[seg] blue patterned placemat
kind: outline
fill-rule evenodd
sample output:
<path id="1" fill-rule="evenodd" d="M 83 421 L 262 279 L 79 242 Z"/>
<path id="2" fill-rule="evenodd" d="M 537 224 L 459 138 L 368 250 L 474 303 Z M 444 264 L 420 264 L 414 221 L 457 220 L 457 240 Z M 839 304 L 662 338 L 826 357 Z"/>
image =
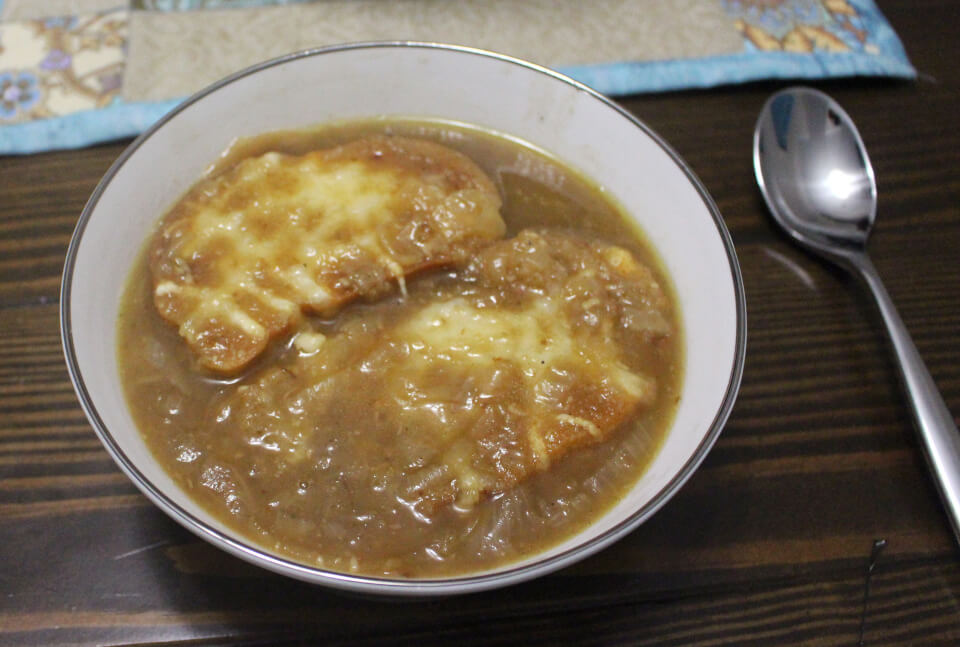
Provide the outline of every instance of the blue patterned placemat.
<path id="1" fill-rule="evenodd" d="M 216 6 L 259 6 L 267 4 L 295 4 L 305 0 L 134 0 L 131 4 L 118 0 L 121 7 L 92 14 L 0 23 L 0 155 L 79 147 L 139 134 L 182 100 L 127 102 L 122 98 L 121 86 L 128 41 L 128 20 L 131 12 L 146 9 L 157 11 L 199 10 Z M 809 79 L 858 76 L 881 76 L 911 79 L 917 76 L 898 37 L 872 0 L 718 0 L 743 39 L 742 52 L 704 57 L 649 61 L 630 61 L 561 67 L 557 69 L 605 94 L 616 95 L 707 87 L 765 79 Z"/>

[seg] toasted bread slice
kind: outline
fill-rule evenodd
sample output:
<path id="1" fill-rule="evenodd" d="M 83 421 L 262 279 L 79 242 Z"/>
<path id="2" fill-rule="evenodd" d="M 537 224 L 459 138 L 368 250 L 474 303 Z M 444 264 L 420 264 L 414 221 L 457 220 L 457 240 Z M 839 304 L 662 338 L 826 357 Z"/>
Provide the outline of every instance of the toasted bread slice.
<path id="1" fill-rule="evenodd" d="M 406 275 L 428 268 L 461 262 L 506 231 L 499 213 L 501 202 L 494 184 L 476 164 L 455 150 L 427 141 L 398 137 L 372 136 L 343 145 L 298 156 L 270 153 L 242 161 L 223 174 L 200 182 L 169 212 L 153 242 L 151 260 L 155 306 L 162 317 L 176 326 L 202 366 L 224 375 L 238 371 L 263 352 L 270 340 L 288 330 L 304 312 L 330 314 L 353 299 L 378 296 L 402 284 Z"/>

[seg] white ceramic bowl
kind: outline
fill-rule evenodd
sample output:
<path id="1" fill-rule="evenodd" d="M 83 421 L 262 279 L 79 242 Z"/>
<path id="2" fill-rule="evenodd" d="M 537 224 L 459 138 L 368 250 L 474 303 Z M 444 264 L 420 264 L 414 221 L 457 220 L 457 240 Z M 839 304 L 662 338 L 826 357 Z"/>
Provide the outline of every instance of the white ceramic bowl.
<path id="1" fill-rule="evenodd" d="M 67 254 L 61 293 L 61 336 L 72 381 L 88 418 L 114 460 L 144 494 L 179 523 L 211 543 L 247 561 L 291 577 L 359 592 L 421 595 L 459 593 L 503 586 L 548 573 L 590 555 L 629 533 L 662 506 L 691 475 L 714 443 L 734 403 L 744 362 L 746 328 L 743 286 L 733 246 L 718 210 L 700 182 L 674 152 L 646 126 L 601 95 L 565 77 L 532 64 L 478 50 L 421 43 L 365 43 L 305 52 L 264 63 L 240 72 L 195 95 L 132 143 L 105 175 L 81 215 Z M 324 571 L 280 557 L 223 526 L 192 501 L 159 466 L 138 434 L 124 398 L 115 356 L 118 303 L 130 269 L 153 224 L 235 137 L 306 126 L 321 122 L 380 115 L 432 117 L 469 123 L 520 138 L 550 152 L 605 187 L 633 216 L 660 254 L 673 281 L 685 329 L 687 367 L 680 401 L 673 426 L 660 452 L 627 496 L 587 529 L 543 553 L 514 564 L 466 576 L 434 580 L 401 580 L 354 576 Z"/>

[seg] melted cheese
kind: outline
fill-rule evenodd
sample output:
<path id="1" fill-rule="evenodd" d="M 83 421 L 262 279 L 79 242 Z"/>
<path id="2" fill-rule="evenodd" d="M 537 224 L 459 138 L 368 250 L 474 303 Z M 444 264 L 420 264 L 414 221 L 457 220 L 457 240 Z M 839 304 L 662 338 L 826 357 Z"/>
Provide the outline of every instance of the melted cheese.
<path id="1" fill-rule="evenodd" d="M 438 506 L 453 504 L 466 509 L 490 494 L 504 491 L 581 447 L 603 442 L 639 409 L 655 403 L 657 381 L 623 362 L 625 344 L 647 344 L 660 333 L 630 326 L 639 304 L 662 317 L 663 294 L 647 269 L 624 250 L 561 234 L 523 231 L 515 238 L 488 245 L 452 282 L 426 280 L 412 286 L 409 301 L 379 304 L 394 315 L 384 322 L 336 331 L 326 336 L 302 331 L 293 341 L 299 353 L 282 369 L 270 369 L 253 382 L 233 407 L 248 433 L 260 439 L 266 431 L 290 460 L 298 460 L 327 443 L 321 440 L 326 425 L 338 426 L 345 392 L 374 421 L 365 434 L 348 435 L 370 465 L 383 466 L 385 479 L 396 479 L 397 498 L 415 514 L 427 519 Z"/>
<path id="2" fill-rule="evenodd" d="M 599 340 L 577 340 L 568 319 L 560 309 L 561 303 L 557 298 L 536 298 L 525 308 L 518 310 L 474 307 L 462 298 L 434 304 L 422 309 L 394 333 L 411 347 L 410 367 L 424 370 L 438 362 L 449 362 L 461 365 L 490 365 L 505 361 L 519 369 L 531 389 L 535 392 L 550 372 L 567 365 L 602 368 L 611 382 L 628 394 L 641 398 L 649 389 L 649 384 L 623 366 L 614 347 Z M 538 393 L 537 398 L 547 397 Z"/>
<path id="3" fill-rule="evenodd" d="M 223 175 L 200 183 L 168 216 L 154 246 L 152 261 L 156 305 L 161 315 L 175 325 L 205 367 L 228 373 L 243 367 L 264 349 L 269 339 L 287 330 L 302 310 L 327 314 L 351 299 L 384 293 L 395 282 L 405 291 L 404 276 L 422 268 L 461 261 L 479 246 L 504 234 L 497 191 L 480 169 L 459 153 L 425 141 L 377 137 L 297 157 L 271 153 L 245 160 Z"/>
<path id="4" fill-rule="evenodd" d="M 507 367 L 521 376 L 524 405 L 520 416 L 527 427 L 528 471 L 543 471 L 575 445 L 603 441 L 616 425 L 619 416 L 608 417 L 604 412 L 582 411 L 571 405 L 576 389 L 601 389 L 616 408 L 630 410 L 652 402 L 656 389 L 654 381 L 623 366 L 616 346 L 605 339 L 577 334 L 556 295 L 533 298 L 520 309 L 481 308 L 459 297 L 424 307 L 390 334 L 407 347 L 407 355 L 400 366 L 393 368 L 405 387 L 397 387 L 399 406 L 435 415 L 435 426 L 449 425 L 446 407 L 437 406 L 436 396 L 431 396 L 431 376 L 442 370 L 453 376 L 489 375 L 499 367 Z M 456 485 L 458 506 L 472 506 L 484 492 L 500 490 L 513 479 L 491 470 L 479 470 L 463 455 L 464 447 L 456 441 L 442 459 Z M 569 425 L 565 438 L 551 443 L 550 434 Z M 496 397 L 482 392 L 479 399 Z"/>

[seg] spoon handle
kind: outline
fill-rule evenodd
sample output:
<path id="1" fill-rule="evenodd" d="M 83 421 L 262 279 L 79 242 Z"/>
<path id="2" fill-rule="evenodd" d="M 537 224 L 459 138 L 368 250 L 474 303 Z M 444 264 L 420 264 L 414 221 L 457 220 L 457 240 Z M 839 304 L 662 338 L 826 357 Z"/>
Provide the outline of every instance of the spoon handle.
<path id="1" fill-rule="evenodd" d="M 924 450 L 950 521 L 956 539 L 960 543 L 960 433 L 953 417 L 946 405 L 869 257 L 865 253 L 849 259 L 872 292 L 884 321 L 889 339 L 896 355 L 904 389 L 921 438 Z"/>

